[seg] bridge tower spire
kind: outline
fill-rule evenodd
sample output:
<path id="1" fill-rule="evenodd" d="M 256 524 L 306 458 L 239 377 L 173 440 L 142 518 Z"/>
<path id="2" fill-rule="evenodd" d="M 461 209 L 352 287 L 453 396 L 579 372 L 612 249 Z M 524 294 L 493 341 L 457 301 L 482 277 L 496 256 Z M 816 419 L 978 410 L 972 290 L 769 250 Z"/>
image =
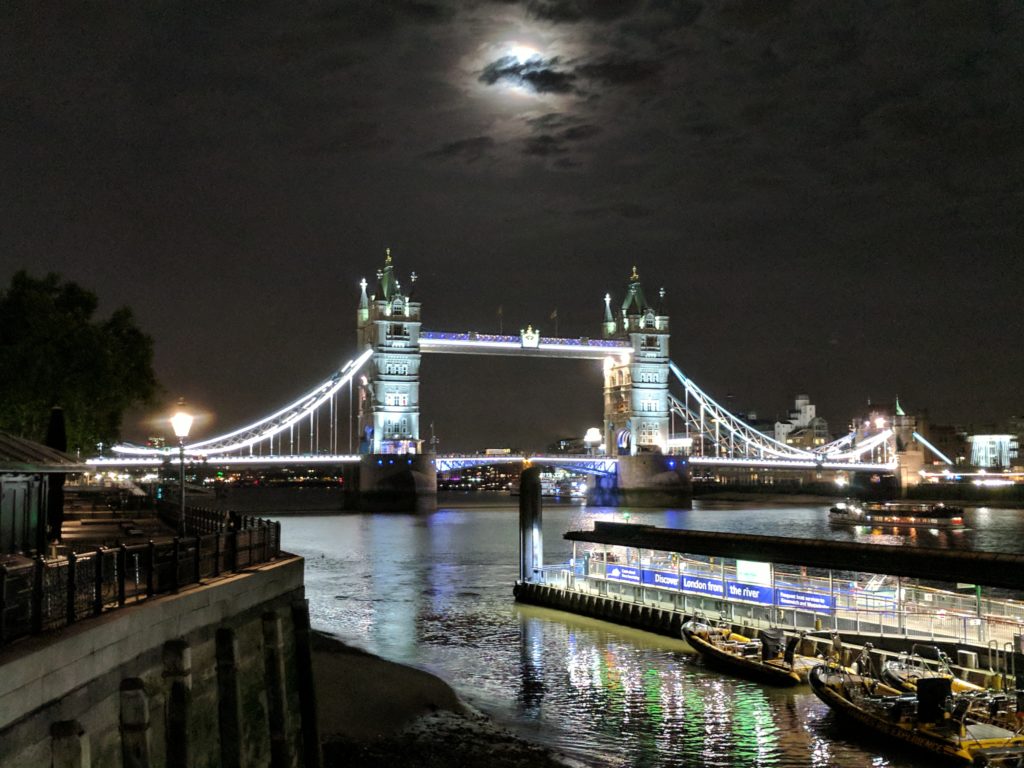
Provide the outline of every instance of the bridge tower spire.
<path id="1" fill-rule="evenodd" d="M 669 435 L 669 317 L 663 308 L 664 290 L 659 291 L 658 307 L 653 307 L 647 300 L 635 265 L 628 281 L 619 319 L 610 321 L 610 298 L 606 297 L 605 337 L 629 340 L 634 353 L 606 358 L 604 371 L 605 444 L 610 455 L 620 456 L 665 452 Z"/>
<path id="2" fill-rule="evenodd" d="M 361 346 L 372 349 L 374 353 L 360 387 L 359 396 L 359 442 L 361 454 L 417 454 L 423 452 L 419 428 L 420 303 L 404 292 L 396 275 L 390 249 L 386 250 L 385 264 L 376 272 L 377 281 L 372 293 L 367 296 L 365 279 L 360 283 L 362 290 L 357 318 L 357 328 Z"/>

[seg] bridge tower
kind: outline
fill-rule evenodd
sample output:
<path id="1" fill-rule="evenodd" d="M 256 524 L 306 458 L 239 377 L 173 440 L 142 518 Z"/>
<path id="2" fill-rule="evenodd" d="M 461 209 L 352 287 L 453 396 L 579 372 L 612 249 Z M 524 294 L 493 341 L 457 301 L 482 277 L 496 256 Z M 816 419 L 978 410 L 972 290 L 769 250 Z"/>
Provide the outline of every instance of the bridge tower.
<path id="1" fill-rule="evenodd" d="M 589 494 L 592 502 L 605 505 L 631 504 L 642 505 L 689 505 L 692 487 L 685 459 L 665 455 L 670 436 L 669 385 L 669 317 L 664 308 L 664 289 L 659 290 L 657 305 L 651 305 L 646 298 L 637 271 L 634 266 L 619 312 L 613 313 L 610 294 L 605 294 L 604 338 L 627 340 L 632 348 L 632 355 L 607 356 L 604 365 L 604 437 L 607 454 L 618 457 L 616 477 L 596 479 Z"/>
<path id="2" fill-rule="evenodd" d="M 358 401 L 359 447 L 361 455 L 359 488 L 361 508 L 365 510 L 405 510 L 436 505 L 436 474 L 430 461 L 423 451 L 423 442 L 420 437 L 419 388 L 421 304 L 414 297 L 416 273 L 411 273 L 408 293 L 404 292 L 394 269 L 391 253 L 387 248 L 384 266 L 377 270 L 376 283 L 371 294 L 367 295 L 367 280 L 362 280 L 359 306 L 357 312 L 357 330 L 360 346 L 374 350 L 365 374 L 360 380 Z"/>
<path id="3" fill-rule="evenodd" d="M 356 315 L 360 345 L 375 350 L 361 385 L 359 397 L 359 442 L 361 453 L 386 454 L 417 454 L 422 452 L 422 442 L 419 437 L 419 369 L 420 363 L 419 334 L 421 322 L 420 303 L 413 298 L 417 273 L 411 273 L 409 294 L 404 294 L 394 270 L 390 249 L 386 250 L 385 264 L 377 272 L 377 283 L 371 296 L 367 295 L 365 278 L 361 283 L 360 305 Z"/>
<path id="4" fill-rule="evenodd" d="M 669 433 L 669 318 L 664 309 L 664 289 L 659 290 L 658 307 L 653 307 L 647 301 L 637 271 L 634 266 L 618 318 L 612 315 L 610 294 L 605 296 L 604 337 L 628 340 L 633 348 L 633 356 L 607 357 L 604 368 L 604 437 L 608 454 L 616 456 L 634 456 L 641 453 L 665 452 Z"/>

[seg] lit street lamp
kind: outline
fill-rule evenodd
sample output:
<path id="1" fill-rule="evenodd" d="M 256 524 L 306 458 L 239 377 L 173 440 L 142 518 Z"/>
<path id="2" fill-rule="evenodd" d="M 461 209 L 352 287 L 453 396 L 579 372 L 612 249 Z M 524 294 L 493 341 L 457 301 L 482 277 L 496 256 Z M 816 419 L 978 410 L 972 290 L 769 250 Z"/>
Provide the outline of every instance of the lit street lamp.
<path id="1" fill-rule="evenodd" d="M 194 417 L 184 410 L 184 399 L 178 402 L 178 410 L 169 420 L 179 443 L 180 479 L 180 498 L 181 528 L 182 534 L 186 534 L 185 507 L 185 442 L 190 430 Z"/>

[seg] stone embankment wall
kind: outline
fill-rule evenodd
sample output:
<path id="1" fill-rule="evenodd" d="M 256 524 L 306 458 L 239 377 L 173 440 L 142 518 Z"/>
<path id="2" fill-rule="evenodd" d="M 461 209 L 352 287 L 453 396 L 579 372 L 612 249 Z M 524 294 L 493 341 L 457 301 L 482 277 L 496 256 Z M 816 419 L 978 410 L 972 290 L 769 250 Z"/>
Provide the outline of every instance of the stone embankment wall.
<path id="1" fill-rule="evenodd" d="M 182 768 L 259 766 L 289 768 L 320 763 L 310 655 L 308 608 L 304 598 L 302 558 L 285 556 L 275 562 L 173 595 L 154 598 L 54 632 L 23 640 L 0 653 L 0 764 L 6 768 L 121 766 L 128 768 Z"/>

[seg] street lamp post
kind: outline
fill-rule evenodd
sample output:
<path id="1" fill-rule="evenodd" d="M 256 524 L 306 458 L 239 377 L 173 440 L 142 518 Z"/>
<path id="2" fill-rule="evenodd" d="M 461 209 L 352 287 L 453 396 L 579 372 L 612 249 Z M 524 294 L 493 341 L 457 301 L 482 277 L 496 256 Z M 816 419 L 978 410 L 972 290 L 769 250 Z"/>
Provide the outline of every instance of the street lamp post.
<path id="1" fill-rule="evenodd" d="M 185 499 L 185 442 L 190 430 L 194 417 L 184 410 L 184 400 L 178 402 L 178 410 L 169 420 L 179 443 L 180 481 L 180 512 L 181 530 L 183 535 L 187 533 L 185 514 L 186 510 Z"/>

